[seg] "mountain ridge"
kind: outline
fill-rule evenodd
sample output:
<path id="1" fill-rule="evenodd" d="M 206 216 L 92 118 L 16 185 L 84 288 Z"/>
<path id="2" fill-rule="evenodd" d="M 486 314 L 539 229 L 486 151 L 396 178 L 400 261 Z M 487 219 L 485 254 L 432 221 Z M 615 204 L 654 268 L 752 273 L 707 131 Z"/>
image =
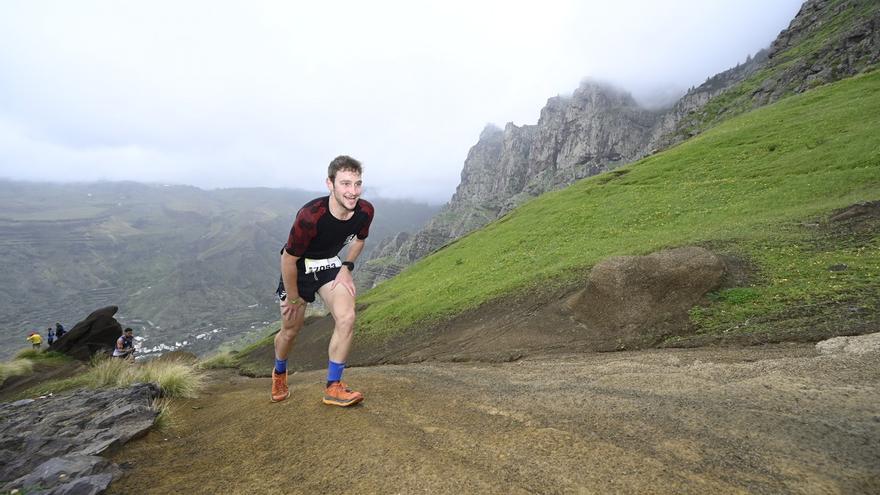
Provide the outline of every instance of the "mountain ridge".
<path id="1" fill-rule="evenodd" d="M 746 62 L 710 77 L 703 84 L 690 90 L 669 109 L 652 111 L 639 106 L 626 91 L 590 81 L 583 82 L 571 97 L 556 96 L 547 100 L 537 124 L 520 126 L 509 123 L 502 129 L 493 125 L 486 126 L 465 160 L 460 183 L 452 198 L 424 228 L 407 239 L 384 245 L 364 267 L 369 273 L 364 283 L 372 287 L 451 241 L 502 216 L 516 206 L 545 192 L 567 186 L 579 180 L 639 159 L 667 148 L 699 134 L 722 120 L 800 92 L 865 71 L 880 62 L 880 4 L 864 0 L 807 0 L 790 23 L 767 48 L 747 58 Z"/>

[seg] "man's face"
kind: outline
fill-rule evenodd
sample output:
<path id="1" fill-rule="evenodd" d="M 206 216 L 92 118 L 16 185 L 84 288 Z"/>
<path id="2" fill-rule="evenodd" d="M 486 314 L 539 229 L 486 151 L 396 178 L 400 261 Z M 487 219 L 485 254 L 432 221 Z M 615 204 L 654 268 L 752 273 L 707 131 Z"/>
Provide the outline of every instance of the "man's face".
<path id="1" fill-rule="evenodd" d="M 329 178 L 326 181 L 330 193 L 341 206 L 350 211 L 354 210 L 362 190 L 362 182 L 360 173 L 351 171 L 343 170 L 336 173 L 335 179 L 332 183 Z"/>

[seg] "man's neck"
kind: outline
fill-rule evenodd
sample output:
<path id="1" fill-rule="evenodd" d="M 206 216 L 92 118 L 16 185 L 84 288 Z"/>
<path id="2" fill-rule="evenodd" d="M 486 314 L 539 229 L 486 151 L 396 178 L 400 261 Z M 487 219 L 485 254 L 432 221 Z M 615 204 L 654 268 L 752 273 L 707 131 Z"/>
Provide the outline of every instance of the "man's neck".
<path id="1" fill-rule="evenodd" d="M 353 214 L 353 210 L 349 210 L 337 202 L 334 196 L 331 194 L 329 198 L 329 208 L 331 213 L 336 219 L 343 220 L 347 220 L 351 218 Z"/>

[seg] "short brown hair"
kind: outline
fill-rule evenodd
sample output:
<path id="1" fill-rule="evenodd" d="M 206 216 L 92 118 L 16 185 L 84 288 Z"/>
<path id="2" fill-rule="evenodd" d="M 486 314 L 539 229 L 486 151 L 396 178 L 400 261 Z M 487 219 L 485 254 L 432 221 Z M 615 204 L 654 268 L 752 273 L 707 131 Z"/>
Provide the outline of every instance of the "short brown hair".
<path id="1" fill-rule="evenodd" d="M 346 155 L 340 155 L 332 160 L 328 168 L 328 178 L 334 183 L 336 174 L 341 171 L 348 171 L 355 172 L 362 175 L 362 165 L 358 160 Z"/>

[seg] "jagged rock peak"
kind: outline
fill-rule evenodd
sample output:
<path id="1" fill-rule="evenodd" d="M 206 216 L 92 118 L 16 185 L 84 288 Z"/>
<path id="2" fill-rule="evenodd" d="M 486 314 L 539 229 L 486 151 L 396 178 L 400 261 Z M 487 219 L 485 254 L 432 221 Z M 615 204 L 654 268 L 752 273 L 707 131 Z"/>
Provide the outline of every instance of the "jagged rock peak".
<path id="1" fill-rule="evenodd" d="M 584 79 L 573 93 L 574 100 L 586 101 L 590 101 L 594 103 L 603 103 L 610 102 L 616 105 L 633 106 L 638 106 L 638 104 L 629 92 L 624 90 L 609 83 L 588 79 Z"/>
<path id="2" fill-rule="evenodd" d="M 565 107 L 573 104 L 581 108 L 584 103 L 604 107 L 632 106 L 636 107 L 640 106 L 629 92 L 610 83 L 605 82 L 588 78 L 581 81 L 578 87 L 569 95 L 559 95 L 549 98 L 544 109 L 555 109 Z"/>
<path id="3" fill-rule="evenodd" d="M 501 137 L 503 133 L 502 129 L 493 123 L 487 123 L 483 130 L 480 134 L 479 141 L 488 140 L 492 139 L 493 137 L 497 138 Z"/>

